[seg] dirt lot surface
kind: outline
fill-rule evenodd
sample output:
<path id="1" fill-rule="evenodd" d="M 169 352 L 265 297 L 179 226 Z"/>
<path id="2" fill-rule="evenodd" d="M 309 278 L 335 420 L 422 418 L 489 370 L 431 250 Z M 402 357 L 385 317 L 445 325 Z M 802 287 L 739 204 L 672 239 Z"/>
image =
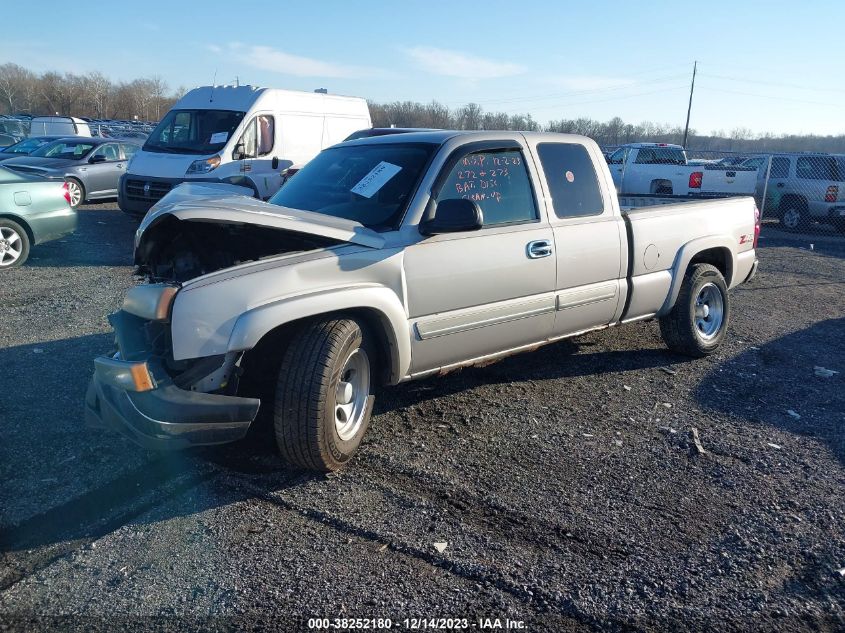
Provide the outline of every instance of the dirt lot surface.
<path id="1" fill-rule="evenodd" d="M 469 618 L 468 628 L 482 631 L 478 618 L 520 619 L 532 631 L 641 630 L 844 630 L 845 611 L 845 237 L 825 230 L 793 235 L 765 225 L 759 277 L 734 292 L 729 343 L 715 357 L 692 361 L 665 351 L 656 323 L 641 323 L 591 334 L 496 364 L 382 391 L 362 450 L 345 472 L 316 477 L 287 469 L 269 442 L 254 441 L 227 447 L 161 455 L 144 451 L 118 436 L 85 430 L 81 406 L 94 357 L 112 346 L 106 317 L 132 283 L 131 246 L 135 224 L 109 204 L 82 210 L 80 230 L 73 237 L 34 248 L 31 263 L 0 278 L 0 630 L 262 629 L 301 630 L 309 617 L 386 617 L 402 629 L 406 618 Z M 816 366 L 840 372 L 827 377 L 816 375 Z M 704 454 L 691 438 L 696 428 Z"/>

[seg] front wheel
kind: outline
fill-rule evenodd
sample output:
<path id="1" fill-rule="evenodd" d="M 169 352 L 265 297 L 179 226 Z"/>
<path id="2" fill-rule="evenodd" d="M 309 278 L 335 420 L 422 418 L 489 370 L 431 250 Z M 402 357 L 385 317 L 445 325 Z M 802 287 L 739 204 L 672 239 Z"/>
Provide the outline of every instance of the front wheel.
<path id="1" fill-rule="evenodd" d="M 24 228 L 15 222 L 4 218 L 0 218 L 0 270 L 15 268 L 21 266 L 28 258 L 30 247 L 29 237 Z"/>
<path id="2" fill-rule="evenodd" d="M 730 302 L 726 283 L 720 271 L 714 266 L 707 264 L 697 264 L 690 267 L 685 276 L 675 304 L 671 311 L 659 320 L 662 337 L 669 348 L 673 351 L 695 357 L 704 357 L 716 351 L 725 338 L 730 315 Z"/>
<path id="3" fill-rule="evenodd" d="M 278 375 L 274 421 L 275 434 L 281 454 L 290 464 L 311 470 L 326 472 L 339 469 L 355 454 L 368 427 L 373 402 L 372 387 L 376 355 L 365 329 L 355 320 L 343 318 L 328 318 L 309 323 L 293 338 L 284 355 Z"/>

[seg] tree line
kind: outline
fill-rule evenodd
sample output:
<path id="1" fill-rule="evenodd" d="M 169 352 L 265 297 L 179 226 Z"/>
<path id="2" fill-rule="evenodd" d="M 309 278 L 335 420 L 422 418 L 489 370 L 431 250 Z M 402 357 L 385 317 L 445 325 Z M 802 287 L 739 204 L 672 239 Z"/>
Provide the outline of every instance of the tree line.
<path id="1" fill-rule="evenodd" d="M 103 119 L 116 119 L 158 121 L 186 91 L 183 87 L 171 90 L 166 82 L 158 76 L 136 79 L 130 82 L 114 82 L 99 72 L 92 72 L 84 75 L 51 71 L 37 74 L 17 64 L 5 63 L 0 66 L 0 110 L 8 114 L 18 114 L 80 116 Z"/>
<path id="2" fill-rule="evenodd" d="M 159 120 L 186 91 L 184 87 L 171 89 L 161 77 L 140 78 L 129 82 L 114 82 L 98 71 L 83 75 L 50 71 L 38 74 L 14 63 L 0 64 L 0 112 L 86 116 L 93 118 Z M 634 142 L 660 142 L 680 144 L 683 140 L 683 126 L 646 122 L 637 124 L 627 123 L 619 116 L 604 122 L 585 117 L 555 119 L 542 124 L 527 113 L 521 114 L 487 111 L 474 102 L 454 109 L 435 101 L 426 104 L 412 101 L 380 103 L 370 101 L 369 105 L 374 127 L 420 127 L 424 128 L 547 131 L 580 134 L 595 139 L 602 147 Z M 686 146 L 694 150 L 729 152 L 814 151 L 845 153 L 845 135 L 755 135 L 748 128 L 738 127 L 729 132 L 715 131 L 708 135 L 691 129 Z"/>

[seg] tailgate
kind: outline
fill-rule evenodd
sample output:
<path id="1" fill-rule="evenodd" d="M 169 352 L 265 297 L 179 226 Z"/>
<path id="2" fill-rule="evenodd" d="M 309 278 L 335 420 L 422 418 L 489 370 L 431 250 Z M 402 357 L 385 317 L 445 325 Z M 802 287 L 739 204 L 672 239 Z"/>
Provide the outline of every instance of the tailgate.
<path id="1" fill-rule="evenodd" d="M 754 195 L 757 181 L 757 170 L 750 168 L 734 168 L 718 166 L 702 166 L 703 175 L 700 193 L 705 194 L 744 195 Z"/>

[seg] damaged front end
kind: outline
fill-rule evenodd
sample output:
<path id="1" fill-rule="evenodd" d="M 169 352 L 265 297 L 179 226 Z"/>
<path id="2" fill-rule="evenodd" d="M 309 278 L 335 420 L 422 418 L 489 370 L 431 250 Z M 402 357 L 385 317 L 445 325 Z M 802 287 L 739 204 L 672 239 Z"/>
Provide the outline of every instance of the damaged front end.
<path id="1" fill-rule="evenodd" d="M 242 353 L 234 352 L 212 357 L 178 361 L 173 358 L 169 319 L 170 307 L 179 287 L 172 284 L 150 284 L 129 289 L 121 310 L 108 317 L 115 331 L 117 353 L 95 359 L 95 371 L 86 395 L 86 420 L 89 426 L 117 430 L 144 447 L 158 449 L 225 443 L 243 438 L 257 414 L 261 402 L 256 398 L 237 397 Z"/>

